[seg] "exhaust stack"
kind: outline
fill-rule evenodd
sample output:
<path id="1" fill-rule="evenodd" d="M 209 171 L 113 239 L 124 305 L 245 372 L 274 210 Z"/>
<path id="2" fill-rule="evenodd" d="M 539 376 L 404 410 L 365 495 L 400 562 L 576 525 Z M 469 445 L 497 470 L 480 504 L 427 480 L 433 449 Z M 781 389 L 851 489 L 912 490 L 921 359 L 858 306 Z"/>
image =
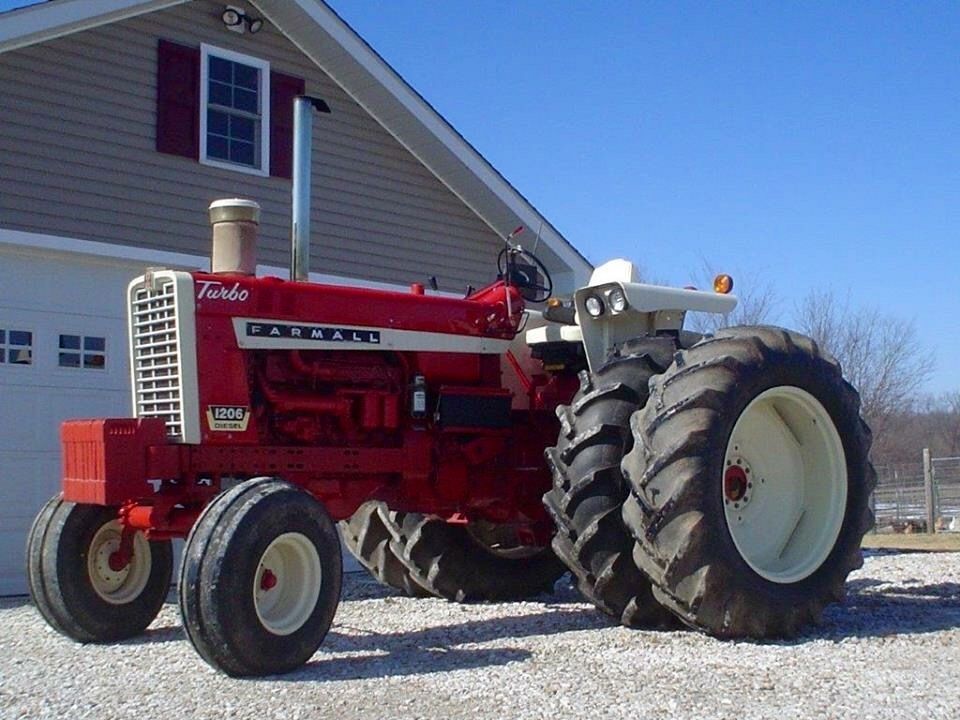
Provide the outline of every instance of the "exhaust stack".
<path id="1" fill-rule="evenodd" d="M 326 113 L 331 111 L 323 99 L 299 96 L 294 99 L 294 124 L 291 241 L 291 280 L 300 281 L 307 281 L 309 276 L 310 232 L 311 169 L 312 133 L 312 109 Z"/>
<path id="2" fill-rule="evenodd" d="M 237 198 L 215 200 L 209 207 L 209 217 L 212 228 L 211 272 L 233 274 L 254 275 L 256 270 L 257 239 L 260 216 L 260 206 L 255 201 Z"/>

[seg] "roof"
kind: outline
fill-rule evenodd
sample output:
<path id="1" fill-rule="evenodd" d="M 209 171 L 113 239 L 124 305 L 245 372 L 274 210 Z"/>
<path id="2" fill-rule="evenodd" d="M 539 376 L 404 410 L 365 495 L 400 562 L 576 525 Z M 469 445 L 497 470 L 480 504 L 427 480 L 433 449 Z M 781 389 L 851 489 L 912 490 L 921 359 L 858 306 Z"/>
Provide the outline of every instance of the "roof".
<path id="1" fill-rule="evenodd" d="M 514 187 L 332 9 L 320 0 L 250 0 L 251 4 L 388 131 L 501 237 L 519 225 L 541 234 L 537 252 L 552 270 L 569 267 L 569 284 L 576 288 L 585 282 L 593 266 Z M 0 21 L 0 53 L 178 5 L 188 0 L 53 0 L 2 14 Z"/>

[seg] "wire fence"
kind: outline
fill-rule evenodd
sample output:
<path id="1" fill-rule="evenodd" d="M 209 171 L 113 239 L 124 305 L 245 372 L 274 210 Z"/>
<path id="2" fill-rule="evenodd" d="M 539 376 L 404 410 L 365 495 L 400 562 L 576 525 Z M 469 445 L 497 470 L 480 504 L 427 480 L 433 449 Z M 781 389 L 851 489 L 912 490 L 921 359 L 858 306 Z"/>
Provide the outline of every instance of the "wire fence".
<path id="1" fill-rule="evenodd" d="M 878 482 L 872 497 L 877 529 L 892 529 L 898 531 L 927 531 L 930 517 L 936 531 L 960 531 L 960 457 L 931 458 L 927 467 L 922 458 L 915 463 L 904 463 L 877 465 Z"/>

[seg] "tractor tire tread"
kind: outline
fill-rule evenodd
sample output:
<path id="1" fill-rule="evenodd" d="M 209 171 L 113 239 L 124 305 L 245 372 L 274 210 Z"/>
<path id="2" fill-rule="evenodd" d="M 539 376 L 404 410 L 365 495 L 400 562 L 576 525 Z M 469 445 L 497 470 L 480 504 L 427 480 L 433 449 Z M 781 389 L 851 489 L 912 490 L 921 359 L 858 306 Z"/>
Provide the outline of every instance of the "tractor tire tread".
<path id="1" fill-rule="evenodd" d="M 365 569 L 380 583 L 392 588 L 409 597 L 427 597 L 432 594 L 414 579 L 400 557 L 394 553 L 393 535 L 391 529 L 392 521 L 389 516 L 390 511 L 384 503 L 377 501 L 366 502 L 348 519 L 338 523 L 344 545 Z"/>
<path id="2" fill-rule="evenodd" d="M 621 517 L 621 505 L 629 493 L 629 486 L 621 472 L 620 461 L 632 442 L 629 426 L 630 416 L 646 403 L 649 379 L 661 372 L 672 359 L 675 347 L 671 340 L 649 339 L 631 343 L 594 373 L 582 372 L 580 390 L 569 405 L 558 408 L 557 415 L 567 420 L 555 446 L 547 449 L 546 455 L 554 477 L 553 487 L 544 496 L 544 503 L 559 528 L 553 542 L 554 551 L 571 572 L 581 593 L 601 610 L 628 626 L 659 627 L 672 625 L 673 619 L 653 598 L 649 582 L 632 559 L 633 540 Z"/>
<path id="3" fill-rule="evenodd" d="M 687 625 L 720 637 L 792 637 L 805 625 L 818 619 L 826 605 L 842 598 L 846 574 L 863 563 L 859 542 L 874 522 L 867 500 L 877 478 L 868 458 L 871 437 L 859 414 L 859 396 L 842 377 L 840 365 L 811 339 L 778 327 L 727 328 L 679 353 L 670 368 L 652 381 L 648 405 L 631 420 L 634 447 L 623 459 L 624 474 L 630 479 L 632 496 L 624 504 L 623 518 L 635 538 L 634 561 L 652 581 L 654 597 Z M 745 565 L 739 565 L 717 549 L 717 527 L 724 524 L 705 512 L 704 476 L 709 460 L 718 450 L 715 428 L 721 413 L 731 402 L 742 379 L 778 364 L 802 368 L 832 390 L 843 417 L 856 419 L 849 422 L 849 447 L 854 449 L 855 467 L 851 479 L 853 518 L 844 525 L 832 556 L 820 569 L 827 574 L 820 591 L 807 593 L 800 602 L 771 602 L 769 597 L 745 589 Z"/>

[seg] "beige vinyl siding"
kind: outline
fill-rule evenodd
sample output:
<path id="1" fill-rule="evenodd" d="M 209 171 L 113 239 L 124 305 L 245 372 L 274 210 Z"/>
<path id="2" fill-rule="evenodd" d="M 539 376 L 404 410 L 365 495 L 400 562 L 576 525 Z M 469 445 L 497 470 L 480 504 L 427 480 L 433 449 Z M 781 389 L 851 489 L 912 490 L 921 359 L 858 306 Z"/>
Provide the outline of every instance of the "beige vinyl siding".
<path id="1" fill-rule="evenodd" d="M 155 119 L 157 42 L 160 38 L 195 47 L 203 42 L 268 60 L 272 69 L 307 79 L 307 93 L 325 98 L 333 114 L 316 116 L 314 130 L 311 270 L 319 272 L 404 284 L 436 274 L 443 289 L 454 291 L 491 280 L 500 242 L 491 229 L 329 78 L 268 23 L 257 35 L 227 32 L 219 18 L 223 4 L 203 0 L 0 55 L 0 227 L 202 255 L 208 254 L 209 232 L 205 208 L 213 198 L 248 196 L 263 205 L 259 262 L 281 266 L 288 265 L 290 181 L 215 168 L 155 151 Z"/>

